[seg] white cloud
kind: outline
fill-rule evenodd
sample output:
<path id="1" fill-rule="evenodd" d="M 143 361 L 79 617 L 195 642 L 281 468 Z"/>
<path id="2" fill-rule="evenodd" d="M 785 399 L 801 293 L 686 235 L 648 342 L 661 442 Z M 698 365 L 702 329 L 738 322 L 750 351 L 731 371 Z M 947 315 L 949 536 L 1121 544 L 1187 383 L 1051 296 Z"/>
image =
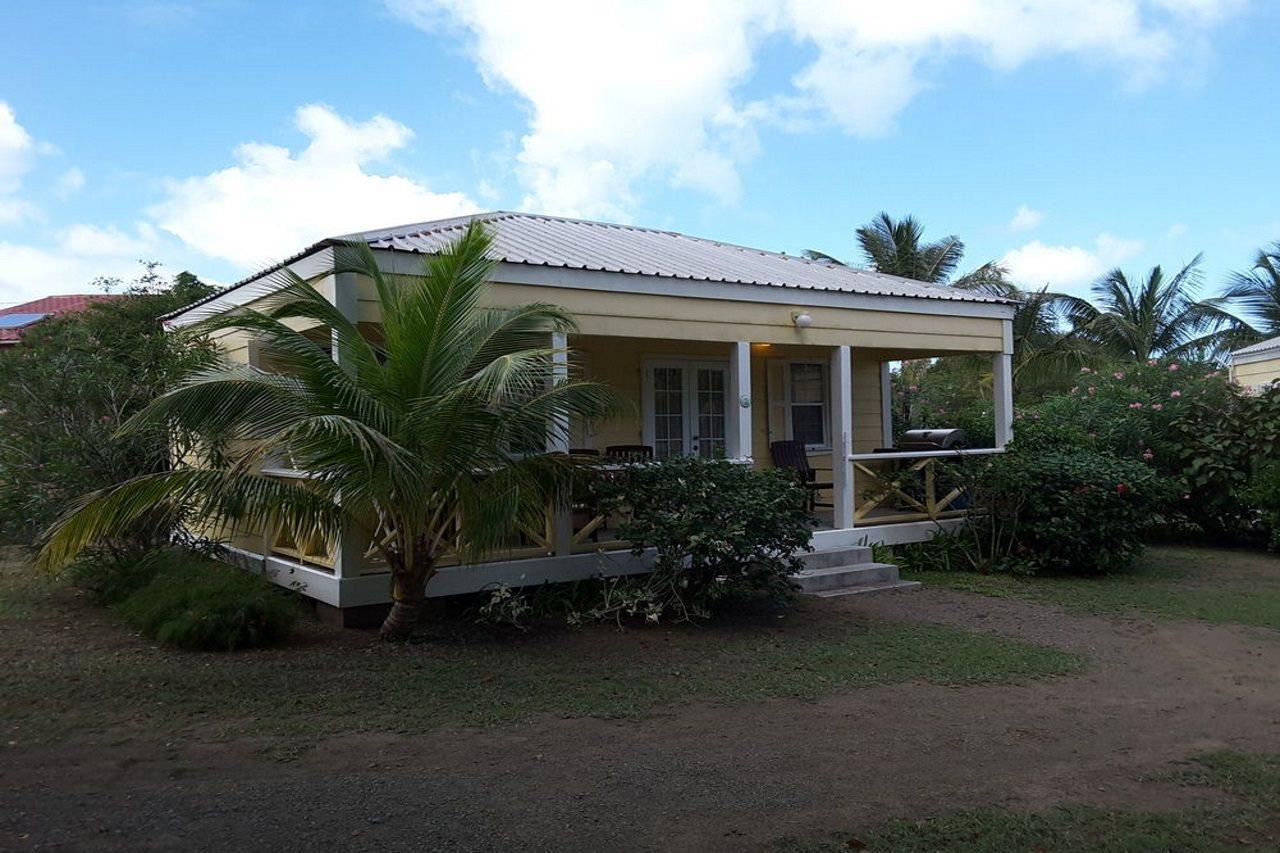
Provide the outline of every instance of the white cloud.
<path id="1" fill-rule="evenodd" d="M 41 211 L 36 205 L 17 196 L 21 188 L 24 176 L 34 167 L 37 156 L 50 150 L 50 146 L 37 143 L 23 126 L 18 122 L 16 114 L 8 103 L 0 101 L 0 224 L 8 225 L 40 217 Z"/>
<path id="2" fill-rule="evenodd" d="M 392 7 L 423 28 L 438 29 L 445 13 L 475 35 L 473 50 L 488 84 L 508 87 L 532 105 L 529 130 L 523 139 L 517 165 L 528 192 L 524 206 L 561 213 L 625 218 L 636 203 L 632 185 L 643 176 L 657 174 L 674 185 L 692 187 L 729 199 L 739 191 L 733 154 L 755 144 L 749 129 L 744 126 L 729 92 L 749 74 L 758 37 L 758 21 L 768 4 L 754 0 L 622 2 L 568 2 L 558 6 L 501 0 L 423 2 L 392 0 Z"/>
<path id="3" fill-rule="evenodd" d="M 1008 225 L 1012 231 L 1025 231 L 1032 230 L 1039 226 L 1045 217 L 1043 213 L 1024 204 L 1019 206 Z"/>
<path id="4" fill-rule="evenodd" d="M 131 280 L 140 273 L 139 261 L 155 259 L 165 253 L 160 234 L 148 223 L 138 223 L 132 233 L 116 227 L 77 223 L 58 231 L 51 246 L 40 246 L 0 241 L 0 307 L 48 295 L 98 291 L 95 282 L 101 277 Z"/>
<path id="5" fill-rule="evenodd" d="M 478 209 L 463 193 L 435 193 L 411 178 L 373 173 L 367 168 L 407 145 L 413 134 L 410 129 L 380 114 L 364 122 L 348 121 L 326 106 L 313 104 L 298 108 L 294 121 L 309 141 L 296 155 L 284 147 L 258 142 L 243 143 L 235 150 L 236 165 L 207 174 L 168 182 L 166 199 L 148 211 L 159 226 L 206 255 L 230 261 L 243 269 L 270 263 L 325 237 L 402 223 L 459 215 Z"/>
<path id="6" fill-rule="evenodd" d="M 1072 287 L 1090 282 L 1140 252 L 1143 247 L 1140 241 L 1124 239 L 1105 233 L 1096 237 L 1093 249 L 1077 246 L 1051 245 L 1035 240 L 1008 252 L 1000 259 L 1000 264 L 1008 270 L 1011 279 L 1022 286 L 1038 288 L 1047 285 L 1052 289 Z"/>
<path id="7" fill-rule="evenodd" d="M 42 212 L 37 205 L 19 198 L 0 196 L 0 225 L 11 225 L 27 220 L 41 218 Z"/>
<path id="8" fill-rule="evenodd" d="M 8 103 L 0 101 L 0 193 L 13 193 L 19 189 L 22 177 L 33 167 L 37 150 L 37 146 L 33 138 L 17 120 L 15 112 Z"/>
<path id="9" fill-rule="evenodd" d="M 74 166 L 69 168 L 59 177 L 55 187 L 56 194 L 61 198 L 66 198 L 74 194 L 83 188 L 86 182 L 85 176 L 82 170 Z"/>
<path id="10" fill-rule="evenodd" d="M 756 150 L 756 131 L 766 122 L 794 130 L 825 120 L 858 137 L 882 134 L 948 60 L 964 56 L 1006 72 L 1041 58 L 1066 55 L 1116 67 L 1129 87 L 1148 86 L 1205 39 L 1206 29 L 1242 8 L 1244 0 L 920 0 L 910 3 L 883 3 L 876 0 L 604 0 L 567 0 L 554 4 L 504 0 L 384 0 L 394 11 L 420 28 L 436 33 L 453 25 L 465 34 L 481 74 L 491 87 L 510 89 L 530 105 L 529 125 L 518 155 L 527 206 L 550 212 L 627 218 L 638 205 L 637 184 L 654 179 L 732 200 L 738 190 L 738 165 Z M 762 44 L 771 38 L 794 41 L 809 59 L 795 69 L 789 85 L 743 97 Z"/>

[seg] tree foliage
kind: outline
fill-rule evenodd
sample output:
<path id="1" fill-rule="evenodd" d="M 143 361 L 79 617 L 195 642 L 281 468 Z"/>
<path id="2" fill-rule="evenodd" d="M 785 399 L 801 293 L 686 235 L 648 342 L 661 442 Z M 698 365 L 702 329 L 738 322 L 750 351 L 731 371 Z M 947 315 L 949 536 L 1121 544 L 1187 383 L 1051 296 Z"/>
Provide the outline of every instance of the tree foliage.
<path id="1" fill-rule="evenodd" d="M 124 288 L 123 298 L 95 304 L 81 312 L 50 318 L 30 327 L 21 342 L 0 355 L 0 534 L 8 542 L 27 543 L 80 494 L 132 477 L 167 470 L 170 462 L 170 437 L 163 425 L 138 430 L 124 437 L 116 434 L 119 427 L 167 389 L 178 377 L 209 361 L 211 348 L 164 332 L 158 318 L 211 292 L 211 288 L 187 272 L 165 281 L 154 264 L 146 264 L 140 277 L 127 285 L 108 280 L 98 284 Z"/>
<path id="2" fill-rule="evenodd" d="M 368 336 L 310 283 L 284 269 L 275 292 L 258 303 L 215 316 L 197 327 L 201 333 L 242 332 L 260 341 L 276 372 L 227 361 L 192 372 L 128 423 L 126 434 L 166 424 L 190 431 L 226 448 L 173 471 L 140 476 L 87 496 L 47 532 L 41 557 L 45 565 L 63 564 L 86 545 L 163 506 L 188 506 L 206 525 L 268 530 L 283 525 L 301 536 L 360 536 L 390 569 L 393 605 L 382 632 L 389 639 L 406 637 L 416 625 L 427 585 L 446 556 L 473 559 L 509 544 L 520 530 L 542 530 L 547 506 L 564 501 L 579 463 L 566 455 L 516 452 L 546 446 L 548 432 L 563 429 L 564 417 L 587 423 L 612 411 L 615 397 L 607 387 L 575 377 L 558 382 L 561 352 L 551 345 L 550 332 L 573 330 L 572 319 L 557 307 L 542 303 L 494 309 L 483 306 L 494 262 L 487 255 L 492 241 L 481 223 L 473 223 L 452 245 L 425 259 L 418 275 L 386 276 L 365 244 L 339 248 L 336 270 L 358 274 L 372 284 L 382 315 L 377 339 Z M 278 478 L 261 469 L 284 460 L 305 478 Z"/>

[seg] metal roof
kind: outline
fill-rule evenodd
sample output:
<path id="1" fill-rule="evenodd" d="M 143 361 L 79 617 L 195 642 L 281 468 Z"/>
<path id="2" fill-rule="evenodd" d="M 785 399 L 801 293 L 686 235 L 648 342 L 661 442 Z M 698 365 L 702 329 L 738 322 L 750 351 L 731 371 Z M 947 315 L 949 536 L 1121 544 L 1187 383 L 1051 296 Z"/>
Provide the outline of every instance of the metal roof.
<path id="1" fill-rule="evenodd" d="M 1001 303 L 1007 301 L 989 295 L 929 284 L 856 268 L 656 229 L 531 214 L 500 211 L 349 235 L 337 240 L 363 240 L 376 249 L 426 253 L 436 253 L 461 234 L 474 219 L 484 221 L 493 235 L 492 258 L 508 263 L 652 276 L 677 279 L 973 302 Z"/>
<path id="2" fill-rule="evenodd" d="M 1251 355 L 1258 354 L 1274 350 L 1280 350 L 1280 337 L 1275 337 L 1231 352 L 1232 357 L 1244 355 Z"/>
<path id="3" fill-rule="evenodd" d="M 268 275 L 323 248 L 362 241 L 375 249 L 426 254 L 438 252 L 461 234 L 472 221 L 484 221 L 493 237 L 492 260 L 513 264 L 648 276 L 661 278 L 959 302 L 1013 305 L 1014 301 L 976 292 L 929 284 L 854 267 L 763 250 L 658 229 L 508 211 L 496 211 L 374 230 L 329 238 L 200 301 L 167 315 L 169 319 Z"/>

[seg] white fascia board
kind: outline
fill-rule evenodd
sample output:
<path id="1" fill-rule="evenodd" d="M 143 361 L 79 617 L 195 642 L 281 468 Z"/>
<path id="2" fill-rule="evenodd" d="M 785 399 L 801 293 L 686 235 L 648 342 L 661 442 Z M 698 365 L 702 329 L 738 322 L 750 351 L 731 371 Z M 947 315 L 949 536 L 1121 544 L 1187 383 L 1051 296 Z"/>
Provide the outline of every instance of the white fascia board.
<path id="1" fill-rule="evenodd" d="M 1240 365 L 1265 361 L 1280 359 L 1280 346 L 1271 349 L 1250 353 L 1232 353 L 1230 357 L 1231 364 L 1238 366 Z"/>
<path id="2" fill-rule="evenodd" d="M 282 288 L 283 280 L 280 269 L 288 269 L 304 279 L 311 279 L 331 272 L 334 265 L 333 247 L 323 247 L 288 264 L 241 283 L 208 301 L 197 305 L 165 321 L 164 325 L 166 329 L 181 328 L 254 301 Z"/>
<path id="3" fill-rule="evenodd" d="M 495 282 L 609 292 L 775 304 L 954 316 L 1011 319 L 1016 311 L 1016 305 L 902 296 L 859 294 L 849 292 L 778 286 L 704 281 L 628 273 L 607 272 L 504 262 L 498 265 L 492 277 Z M 408 252 L 375 250 L 381 269 L 389 273 L 412 274 L 421 271 L 423 256 Z"/>

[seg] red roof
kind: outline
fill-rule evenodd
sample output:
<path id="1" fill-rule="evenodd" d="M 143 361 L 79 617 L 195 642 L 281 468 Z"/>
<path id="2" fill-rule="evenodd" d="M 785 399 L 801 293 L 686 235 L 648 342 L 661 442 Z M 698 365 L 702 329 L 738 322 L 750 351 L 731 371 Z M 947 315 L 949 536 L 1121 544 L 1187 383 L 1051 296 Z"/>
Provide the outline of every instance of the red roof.
<path id="1" fill-rule="evenodd" d="M 15 314 L 46 314 L 55 315 L 83 310 L 93 303 L 113 300 L 120 298 L 122 294 L 96 294 L 57 295 L 45 297 L 0 309 L 0 316 Z M 15 343 L 20 339 L 24 330 L 20 328 L 14 329 L 0 329 L 0 345 Z"/>

